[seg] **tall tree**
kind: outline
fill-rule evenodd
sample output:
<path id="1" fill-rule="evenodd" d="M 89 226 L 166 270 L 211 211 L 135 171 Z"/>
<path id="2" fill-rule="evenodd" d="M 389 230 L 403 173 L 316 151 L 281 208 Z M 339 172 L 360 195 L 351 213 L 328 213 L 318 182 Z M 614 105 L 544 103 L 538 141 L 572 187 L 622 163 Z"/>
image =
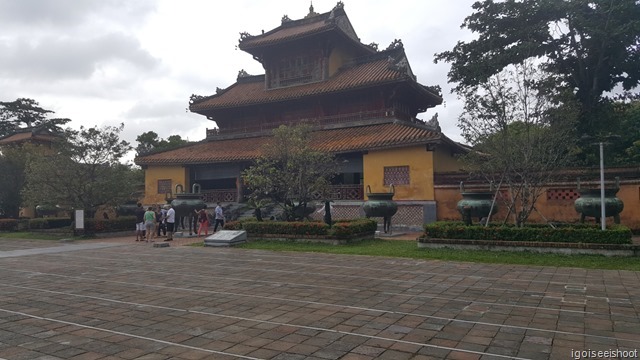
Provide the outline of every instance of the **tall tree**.
<path id="1" fill-rule="evenodd" d="M 17 100 L 9 102 L 0 102 L 0 137 L 10 134 L 20 129 L 24 128 L 43 127 L 53 132 L 62 132 L 63 130 L 61 126 L 66 124 L 71 120 L 66 118 L 51 118 L 47 117 L 55 112 L 40 107 L 38 102 L 32 99 L 24 98 L 18 98 Z"/>
<path id="2" fill-rule="evenodd" d="M 26 174 L 27 182 L 24 192 L 26 201 L 32 205 L 43 204 L 54 204 L 91 211 L 102 205 L 114 205 L 127 200 L 140 184 L 135 172 L 130 166 L 121 164 L 120 160 L 131 148 L 128 142 L 119 139 L 119 135 L 124 125 L 118 127 L 88 128 L 81 127 L 79 131 L 67 130 L 66 140 L 54 144 L 55 152 L 51 155 L 36 157 L 28 163 Z"/>
<path id="3" fill-rule="evenodd" d="M 173 135 L 169 136 L 166 140 L 159 137 L 158 134 L 153 131 L 148 131 L 138 136 L 136 140 L 138 143 L 136 150 L 137 155 L 140 156 L 147 154 L 153 151 L 162 151 L 172 149 L 188 143 L 190 141 L 182 139 L 180 135 Z"/>
<path id="4" fill-rule="evenodd" d="M 0 209 L 5 217 L 15 218 L 19 218 L 19 212 L 22 202 L 21 191 L 25 183 L 25 169 L 28 159 L 31 154 L 31 150 L 32 146 L 26 144 L 20 147 L 4 147 L 0 153 L 0 189 Z"/>
<path id="5" fill-rule="evenodd" d="M 515 223 L 520 226 L 525 223 L 532 212 L 545 184 L 552 180 L 556 171 L 566 165 L 570 156 L 571 143 L 577 111 L 571 113 L 569 104 L 561 108 L 561 113 L 552 100 L 559 97 L 552 88 L 546 88 L 543 81 L 545 75 L 529 62 L 508 68 L 500 73 L 492 76 L 484 83 L 468 88 L 464 93 L 464 111 L 459 120 L 459 125 L 466 140 L 474 146 L 474 151 L 463 157 L 469 171 L 478 173 L 487 180 L 507 189 L 509 195 L 504 199 L 509 215 L 514 215 Z"/>
<path id="6" fill-rule="evenodd" d="M 508 0 L 504 1 L 485 0 L 474 3 L 473 8 L 475 12 L 464 20 L 462 26 L 479 35 L 476 40 L 465 42 L 461 41 L 452 49 L 435 55 L 435 61 L 445 61 L 451 63 L 451 69 L 448 75 L 451 82 L 457 83 L 456 92 L 460 94 L 469 88 L 487 82 L 490 77 L 498 73 L 511 64 L 518 64 L 533 58 L 542 63 L 550 75 L 548 79 L 558 86 L 574 91 L 582 110 L 580 132 L 593 132 L 598 118 L 590 115 L 599 104 L 604 94 L 619 85 L 626 90 L 632 90 L 640 84 L 640 3 L 636 0 Z"/>
<path id="7" fill-rule="evenodd" d="M 325 193 L 329 188 L 331 178 L 335 175 L 337 167 L 334 157 L 329 154 L 313 150 L 310 146 L 312 133 L 310 127 L 306 125 L 300 125 L 291 127 L 283 125 L 273 131 L 274 137 L 264 147 L 263 154 L 254 165 L 243 172 L 243 180 L 252 192 L 251 197 L 253 201 L 257 202 L 262 199 L 268 199 L 282 209 L 286 220 L 300 220 L 306 216 L 307 205 L 311 202 L 315 193 Z"/>

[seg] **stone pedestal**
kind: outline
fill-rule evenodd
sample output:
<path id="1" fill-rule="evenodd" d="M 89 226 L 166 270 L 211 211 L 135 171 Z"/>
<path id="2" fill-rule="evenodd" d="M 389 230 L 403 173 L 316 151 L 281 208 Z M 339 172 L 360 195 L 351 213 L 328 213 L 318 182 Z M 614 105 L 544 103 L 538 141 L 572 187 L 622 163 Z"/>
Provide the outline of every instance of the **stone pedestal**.
<path id="1" fill-rule="evenodd" d="M 204 246 L 221 247 L 233 246 L 239 244 L 245 243 L 247 240 L 247 234 L 245 230 L 221 230 L 216 233 L 205 238 L 204 242 Z"/>

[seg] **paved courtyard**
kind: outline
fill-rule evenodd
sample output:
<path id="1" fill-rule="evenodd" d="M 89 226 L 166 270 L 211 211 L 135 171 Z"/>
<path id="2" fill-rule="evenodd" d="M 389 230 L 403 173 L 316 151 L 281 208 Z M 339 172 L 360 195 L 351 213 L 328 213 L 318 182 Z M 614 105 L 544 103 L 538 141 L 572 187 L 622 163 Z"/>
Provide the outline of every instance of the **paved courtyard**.
<path id="1" fill-rule="evenodd" d="M 577 359 L 581 351 L 615 350 L 611 358 L 633 355 L 640 346 L 640 273 L 636 272 L 482 264 L 304 253 L 283 253 L 225 248 L 202 248 L 179 246 L 160 248 L 131 241 L 99 241 L 66 244 L 54 242 L 0 239 L 0 359 L 434 359 Z"/>

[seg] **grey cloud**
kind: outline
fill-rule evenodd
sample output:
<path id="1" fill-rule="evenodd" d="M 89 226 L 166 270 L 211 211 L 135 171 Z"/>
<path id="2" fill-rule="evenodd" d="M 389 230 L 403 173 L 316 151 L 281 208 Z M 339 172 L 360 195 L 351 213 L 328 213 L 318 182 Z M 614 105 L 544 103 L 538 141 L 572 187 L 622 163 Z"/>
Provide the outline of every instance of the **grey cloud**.
<path id="1" fill-rule="evenodd" d="M 142 21 L 146 15 L 152 13 L 155 7 L 154 2 L 149 0 L 144 1 L 140 0 L 133 1 L 119 0 L 6 0 L 0 0 L 0 22 L 5 26 L 26 27 L 41 26 L 59 28 L 74 27 L 92 19 L 92 15 L 107 17 L 116 23 L 129 24 L 136 21 Z"/>
<path id="2" fill-rule="evenodd" d="M 13 43 L 0 43 L 0 74 L 9 77 L 51 80 L 89 78 L 100 65 L 116 60 L 121 60 L 142 71 L 148 71 L 157 67 L 160 61 L 141 48 L 140 44 L 136 39 L 120 34 L 113 33 L 94 38 L 78 39 L 69 37 L 43 38 L 35 43 L 25 38 Z"/>
<path id="3" fill-rule="evenodd" d="M 171 117 L 184 117 L 187 112 L 186 109 L 188 106 L 188 96 L 182 99 L 160 101 L 138 102 L 127 111 L 123 116 L 125 118 L 139 119 Z"/>

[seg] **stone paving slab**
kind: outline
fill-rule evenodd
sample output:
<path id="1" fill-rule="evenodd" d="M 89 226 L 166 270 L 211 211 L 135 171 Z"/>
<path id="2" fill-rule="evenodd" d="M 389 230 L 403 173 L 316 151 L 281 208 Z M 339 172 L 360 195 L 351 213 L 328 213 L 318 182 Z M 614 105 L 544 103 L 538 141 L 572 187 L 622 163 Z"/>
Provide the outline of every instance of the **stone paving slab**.
<path id="1" fill-rule="evenodd" d="M 0 359 L 18 359 L 569 359 L 573 351 L 596 350 L 636 351 L 640 345 L 640 272 L 484 264 L 306 253 L 286 253 L 225 248 L 175 246 L 160 248 L 126 239 L 102 245 L 106 240 L 46 248 L 23 256 L 0 257 Z M 19 241 L 0 240 L 0 249 L 7 249 Z M 41 251 L 56 248 L 65 251 Z"/>

